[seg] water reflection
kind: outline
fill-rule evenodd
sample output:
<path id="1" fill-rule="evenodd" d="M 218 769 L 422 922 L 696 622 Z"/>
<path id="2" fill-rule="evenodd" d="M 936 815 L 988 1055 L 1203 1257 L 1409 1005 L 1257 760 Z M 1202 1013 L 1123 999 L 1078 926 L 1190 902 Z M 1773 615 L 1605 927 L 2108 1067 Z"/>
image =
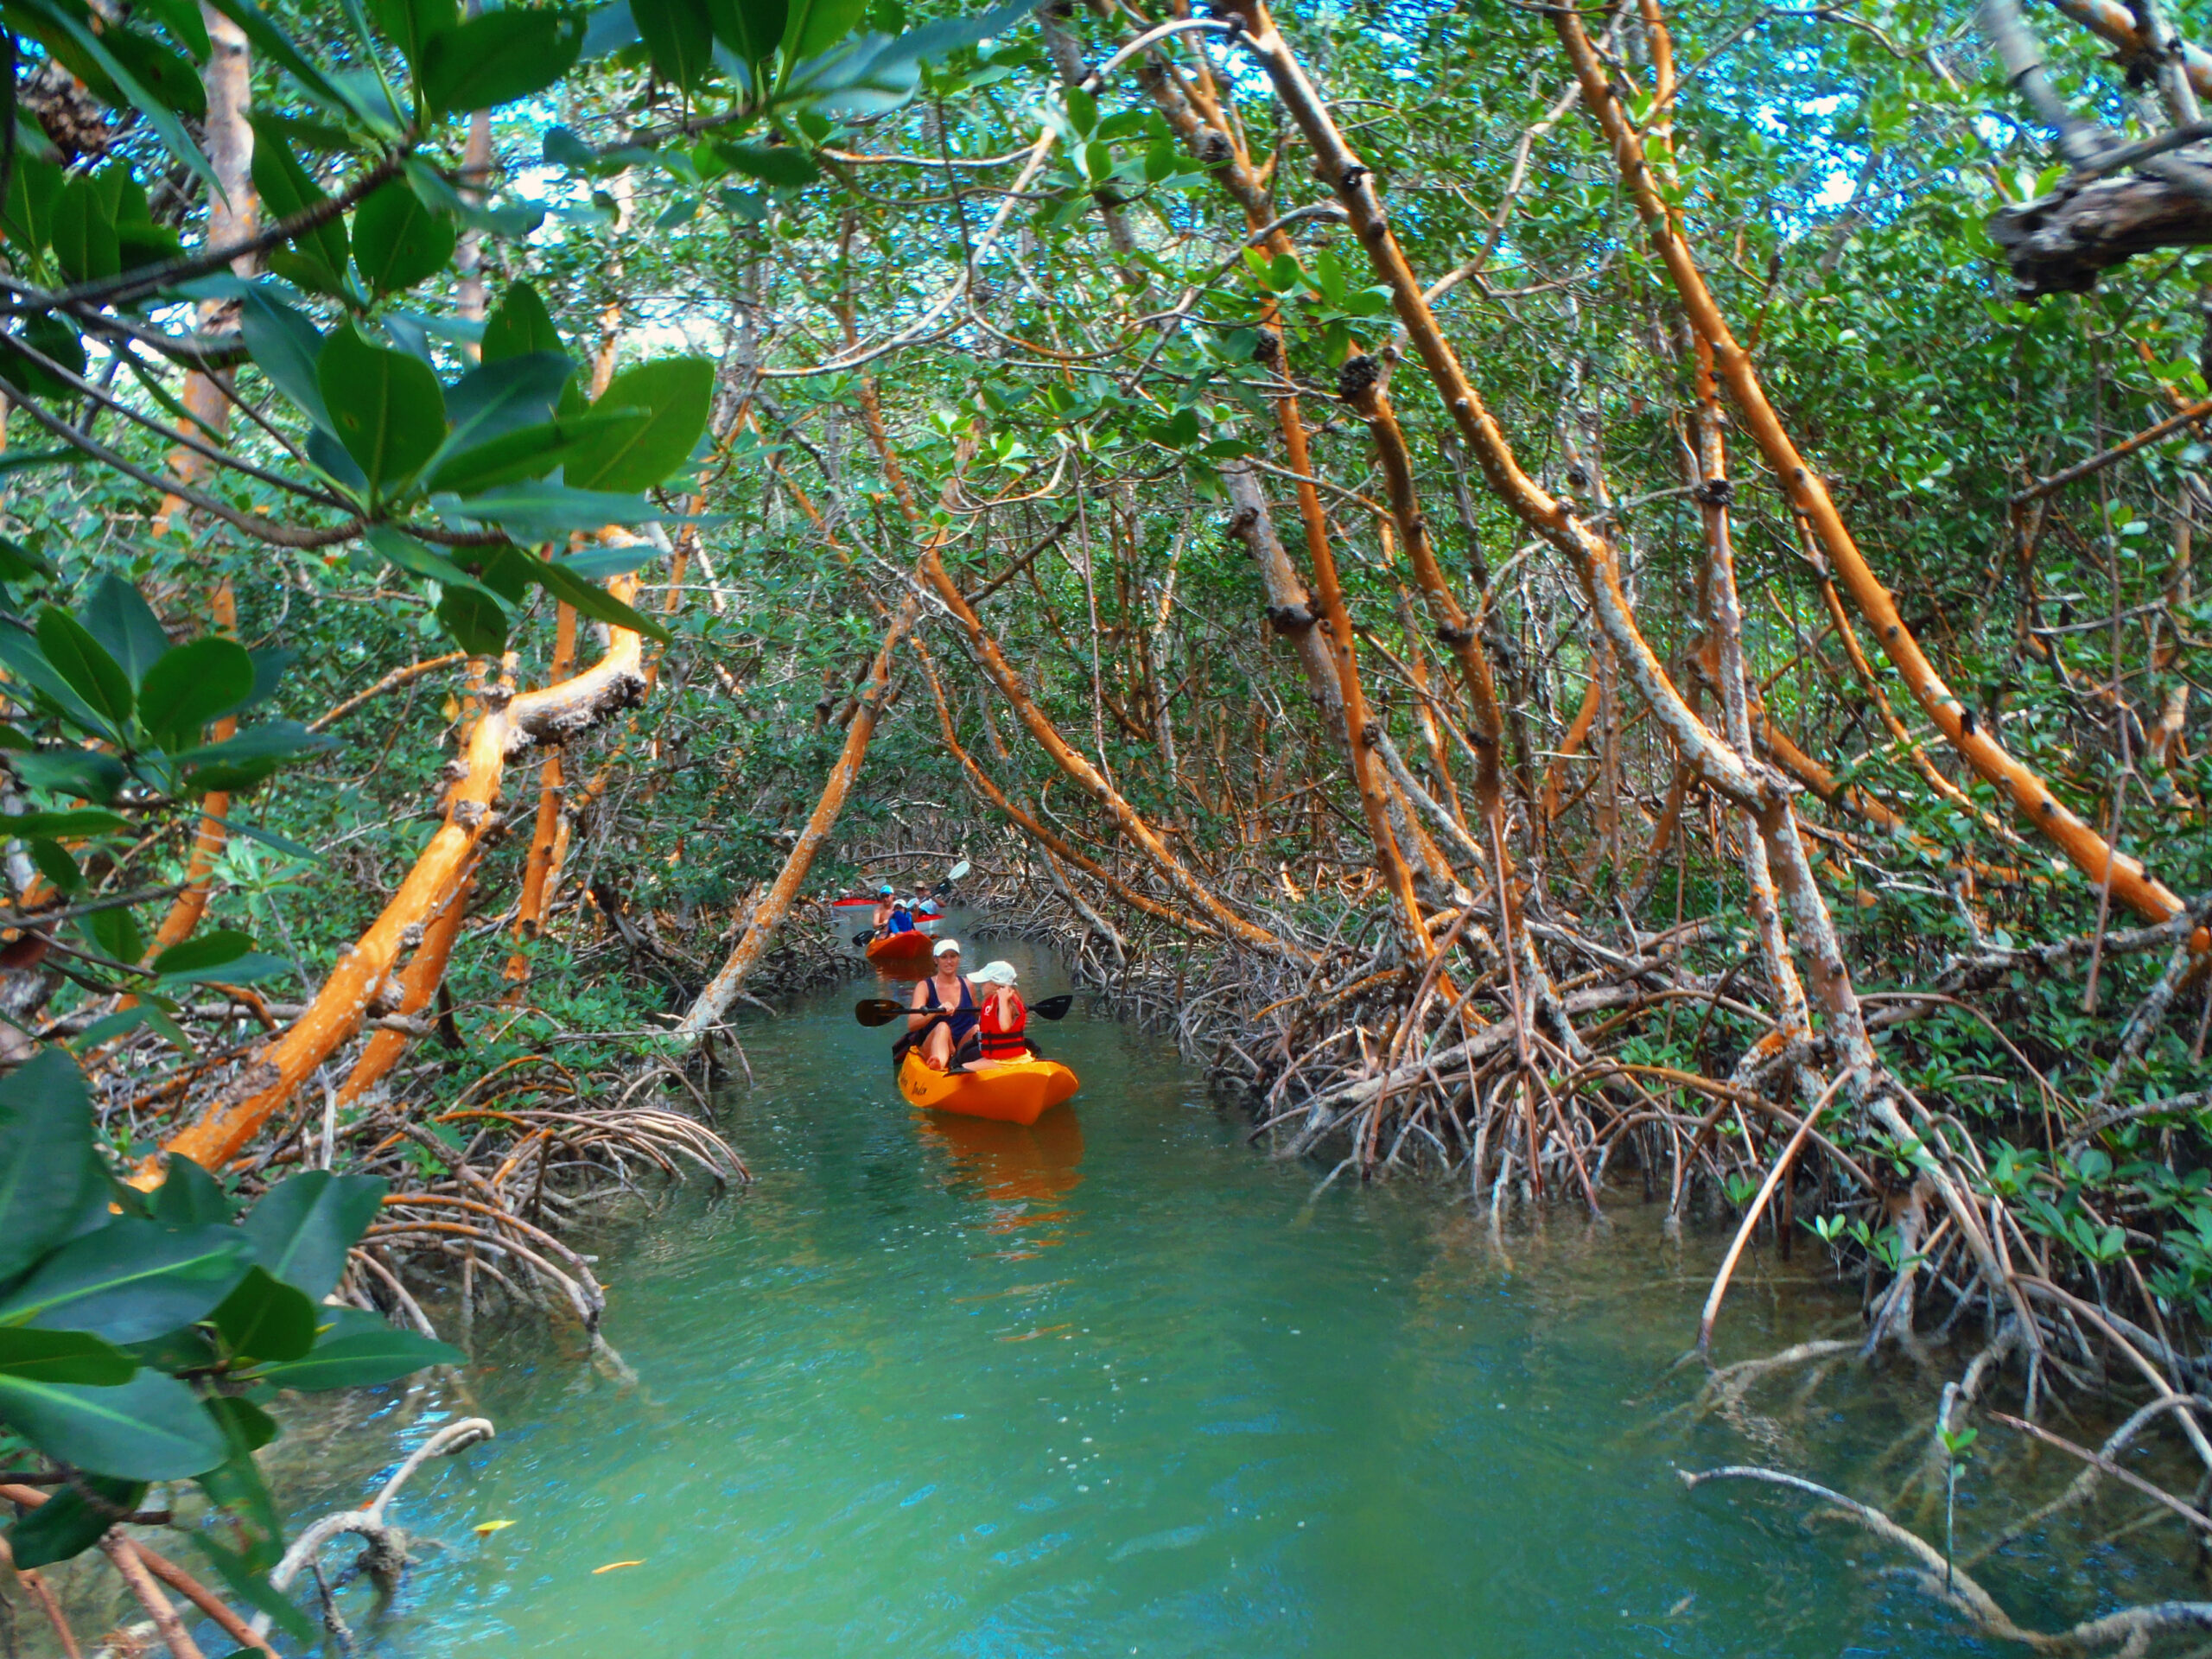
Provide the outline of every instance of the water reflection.
<path id="1" fill-rule="evenodd" d="M 920 1141 L 942 1157 L 938 1181 L 946 1191 L 963 1198 L 980 1198 L 987 1208 L 982 1215 L 961 1221 L 963 1226 L 995 1235 L 1020 1235 L 1020 1248 L 994 1253 L 1004 1259 L 1019 1259 L 1065 1243 L 1068 1224 L 1077 1212 L 1062 1201 L 1083 1179 L 1079 1166 L 1084 1150 L 1080 1120 L 1075 1109 L 1065 1106 L 1048 1110 L 1033 1127 L 918 1109 L 912 1115 Z"/>

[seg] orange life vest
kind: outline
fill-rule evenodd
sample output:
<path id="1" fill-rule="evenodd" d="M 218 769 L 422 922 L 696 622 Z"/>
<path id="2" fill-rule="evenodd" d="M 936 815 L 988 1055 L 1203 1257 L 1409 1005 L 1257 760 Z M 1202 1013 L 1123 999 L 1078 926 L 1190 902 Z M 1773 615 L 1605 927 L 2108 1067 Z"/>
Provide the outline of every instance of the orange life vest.
<path id="1" fill-rule="evenodd" d="M 995 995 L 984 1000 L 977 1027 L 982 1058 L 989 1060 L 1015 1060 L 1027 1058 L 1028 1049 L 1023 1035 L 1027 1021 L 1027 1009 L 1017 991 L 1013 994 L 1014 1009 L 1009 1024 L 1000 1024 L 1000 999 Z"/>

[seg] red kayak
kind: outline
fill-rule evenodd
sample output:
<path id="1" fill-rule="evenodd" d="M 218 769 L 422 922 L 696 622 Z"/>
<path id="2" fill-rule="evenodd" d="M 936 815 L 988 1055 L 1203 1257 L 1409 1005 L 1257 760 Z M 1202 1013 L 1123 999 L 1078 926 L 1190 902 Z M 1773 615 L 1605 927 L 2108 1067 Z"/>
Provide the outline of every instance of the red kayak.
<path id="1" fill-rule="evenodd" d="M 920 977 L 931 969 L 935 941 L 925 933 L 918 931 L 880 937 L 864 948 L 871 964 L 887 973 Z"/>

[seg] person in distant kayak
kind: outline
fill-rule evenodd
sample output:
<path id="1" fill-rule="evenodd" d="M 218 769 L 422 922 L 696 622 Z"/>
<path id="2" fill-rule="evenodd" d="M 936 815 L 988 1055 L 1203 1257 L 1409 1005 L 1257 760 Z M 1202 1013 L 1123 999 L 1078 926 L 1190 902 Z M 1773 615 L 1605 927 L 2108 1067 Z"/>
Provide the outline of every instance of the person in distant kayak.
<path id="1" fill-rule="evenodd" d="M 908 1015 L 908 1031 L 920 1030 L 931 1013 L 950 1010 L 950 1017 L 934 1022 L 918 1042 L 923 1060 L 942 1071 L 963 1070 L 979 1053 L 976 1035 L 980 1015 L 979 1001 L 974 983 L 960 972 L 961 951 L 957 940 L 938 940 L 933 951 L 934 975 L 918 982 L 910 1006 L 915 1011 Z"/>
<path id="2" fill-rule="evenodd" d="M 873 918 L 873 925 L 879 932 L 887 936 L 915 931 L 915 926 L 911 909 L 905 901 L 896 897 L 891 885 L 886 884 L 879 888 L 879 899 Z"/>
<path id="3" fill-rule="evenodd" d="M 1027 1008 L 1016 987 L 1017 970 L 1005 960 L 994 960 L 971 976 L 981 998 L 976 1035 L 982 1069 L 1029 1058 L 1032 1051 L 1026 1036 Z"/>

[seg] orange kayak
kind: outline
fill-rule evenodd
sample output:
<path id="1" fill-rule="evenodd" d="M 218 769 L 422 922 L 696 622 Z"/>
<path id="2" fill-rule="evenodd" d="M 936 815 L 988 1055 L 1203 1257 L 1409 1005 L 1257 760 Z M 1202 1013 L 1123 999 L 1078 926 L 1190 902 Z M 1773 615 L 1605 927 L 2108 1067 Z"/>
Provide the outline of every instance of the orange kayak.
<path id="1" fill-rule="evenodd" d="M 986 1071 L 951 1074 L 939 1071 L 911 1052 L 903 1061 L 898 1076 L 901 1093 L 910 1103 L 924 1109 L 1025 1125 L 1033 1125 L 1045 1111 L 1071 1097 L 1077 1090 L 1078 1079 L 1068 1067 L 1055 1061 L 1035 1059 L 1011 1062 Z"/>
<path id="2" fill-rule="evenodd" d="M 864 948 L 871 963 L 887 971 L 909 973 L 909 976 L 918 977 L 931 968 L 935 941 L 928 935 L 918 931 L 886 936 L 874 940 Z"/>

